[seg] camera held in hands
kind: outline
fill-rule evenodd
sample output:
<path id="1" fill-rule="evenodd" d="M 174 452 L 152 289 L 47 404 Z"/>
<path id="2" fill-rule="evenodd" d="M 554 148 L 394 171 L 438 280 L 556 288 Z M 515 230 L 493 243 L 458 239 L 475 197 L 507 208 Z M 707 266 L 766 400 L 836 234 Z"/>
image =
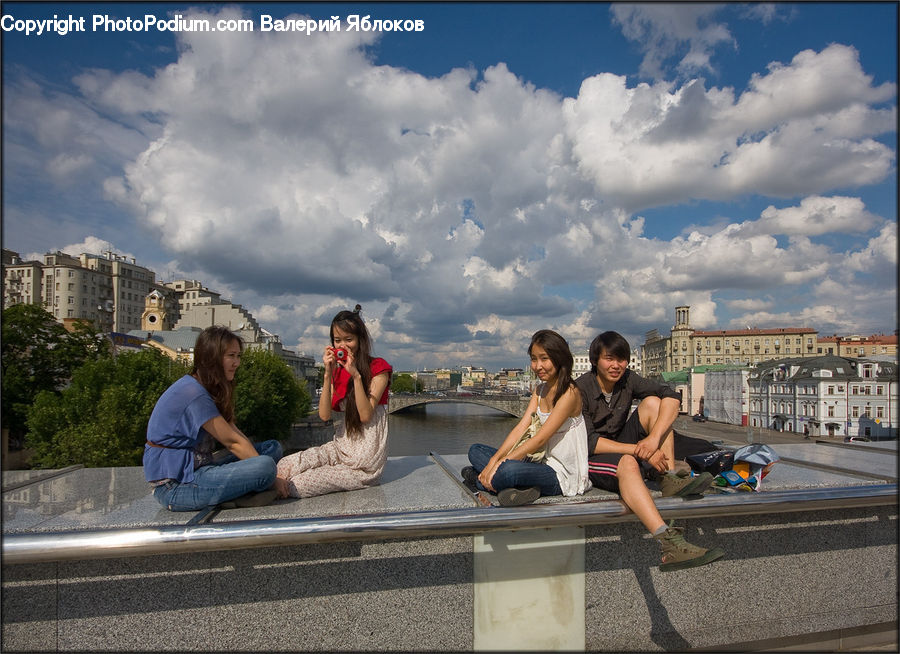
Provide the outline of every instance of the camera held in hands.
<path id="1" fill-rule="evenodd" d="M 335 358 L 338 362 L 342 362 L 346 361 L 348 355 L 348 351 L 344 348 L 334 348 L 334 354 Z"/>

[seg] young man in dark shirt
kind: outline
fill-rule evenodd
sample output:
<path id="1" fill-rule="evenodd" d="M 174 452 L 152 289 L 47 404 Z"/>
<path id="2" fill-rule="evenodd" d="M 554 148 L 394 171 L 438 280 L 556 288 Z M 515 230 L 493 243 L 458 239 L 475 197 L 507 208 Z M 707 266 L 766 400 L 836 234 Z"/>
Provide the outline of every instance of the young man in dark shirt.
<path id="1" fill-rule="evenodd" d="M 622 499 L 660 543 L 662 550 L 661 572 L 702 565 L 722 557 L 725 553 L 720 549 L 707 550 L 686 542 L 683 537 L 683 528 L 665 525 L 643 480 L 658 475 L 663 496 L 684 496 L 702 493 L 712 483 L 712 476 L 706 473 L 696 477 L 681 476 L 675 472 L 674 433 L 672 426 L 680 408 L 681 395 L 672 389 L 642 377 L 627 368 L 630 358 L 630 346 L 620 334 L 608 330 L 596 337 L 589 348 L 591 371 L 575 380 L 583 399 L 583 412 L 588 433 L 589 468 L 590 478 L 595 487 L 619 493 Z M 641 401 L 629 418 L 629 412 L 634 398 Z"/>

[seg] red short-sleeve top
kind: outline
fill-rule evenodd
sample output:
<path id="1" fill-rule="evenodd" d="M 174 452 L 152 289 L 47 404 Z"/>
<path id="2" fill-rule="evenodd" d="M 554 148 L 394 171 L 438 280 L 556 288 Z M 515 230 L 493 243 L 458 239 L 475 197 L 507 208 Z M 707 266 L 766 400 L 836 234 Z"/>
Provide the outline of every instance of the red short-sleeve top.
<path id="1" fill-rule="evenodd" d="M 348 372 L 341 365 L 333 372 L 332 383 L 332 409 L 338 412 L 340 402 L 345 398 L 351 378 Z M 389 376 L 392 372 L 392 367 L 388 362 L 381 358 L 372 358 L 370 367 L 372 380 L 378 375 L 387 372 Z M 384 405 L 388 404 L 389 392 L 389 384 L 379 401 L 379 404 Z"/>

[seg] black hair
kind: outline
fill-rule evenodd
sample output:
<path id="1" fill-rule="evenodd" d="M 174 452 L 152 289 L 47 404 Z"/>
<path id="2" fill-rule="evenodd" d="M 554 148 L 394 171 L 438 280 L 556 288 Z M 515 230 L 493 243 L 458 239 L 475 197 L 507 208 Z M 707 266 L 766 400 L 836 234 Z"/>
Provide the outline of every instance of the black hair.
<path id="1" fill-rule="evenodd" d="M 533 346 L 537 345 L 544 349 L 557 370 L 556 392 L 553 401 L 554 406 L 574 383 L 572 379 L 573 356 L 566 340 L 559 334 L 551 330 L 544 329 L 534 333 L 527 352 L 531 355 Z"/>
<path id="2" fill-rule="evenodd" d="M 596 374 L 597 370 L 597 362 L 602 353 L 608 354 L 625 361 L 630 361 L 630 346 L 625 338 L 620 334 L 614 331 L 607 331 L 600 334 L 592 341 L 589 351 L 589 356 L 591 367 L 591 371 Z"/>
<path id="3" fill-rule="evenodd" d="M 334 331 L 336 327 L 342 331 L 356 336 L 358 341 L 358 350 L 355 354 L 356 368 L 360 373 L 364 388 L 368 394 L 372 378 L 371 369 L 371 339 L 367 329 L 360 316 L 361 307 L 358 303 L 353 311 L 344 310 L 335 315 L 330 325 L 330 337 L 332 345 L 334 345 Z M 345 428 L 349 434 L 357 434 L 362 432 L 362 423 L 355 400 L 355 387 L 353 383 L 349 383 L 346 395 L 345 410 Z"/>

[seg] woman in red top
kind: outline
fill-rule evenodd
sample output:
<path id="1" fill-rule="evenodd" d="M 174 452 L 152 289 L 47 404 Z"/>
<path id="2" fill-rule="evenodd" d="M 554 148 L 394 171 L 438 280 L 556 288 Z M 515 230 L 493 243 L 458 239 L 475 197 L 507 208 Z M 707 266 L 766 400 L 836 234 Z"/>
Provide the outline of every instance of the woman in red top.
<path id="1" fill-rule="evenodd" d="M 388 428 L 387 403 L 392 368 L 384 359 L 371 357 L 371 338 L 359 314 L 361 307 L 357 304 L 354 311 L 340 311 L 332 321 L 330 331 L 331 345 L 326 347 L 323 354 L 324 372 L 323 387 L 319 404 L 319 416 L 324 420 L 330 420 L 334 411 L 344 412 L 344 421 L 336 427 L 334 440 L 321 446 L 301 451 L 283 458 L 278 462 L 277 476 L 287 482 L 290 495 L 294 497 L 309 497 L 338 491 L 359 489 L 379 483 L 385 463 Z"/>

